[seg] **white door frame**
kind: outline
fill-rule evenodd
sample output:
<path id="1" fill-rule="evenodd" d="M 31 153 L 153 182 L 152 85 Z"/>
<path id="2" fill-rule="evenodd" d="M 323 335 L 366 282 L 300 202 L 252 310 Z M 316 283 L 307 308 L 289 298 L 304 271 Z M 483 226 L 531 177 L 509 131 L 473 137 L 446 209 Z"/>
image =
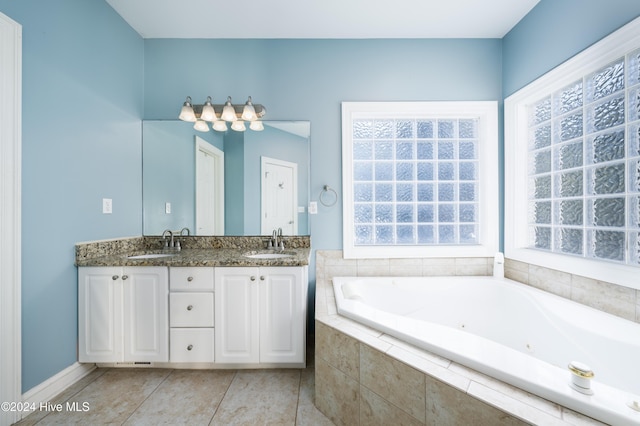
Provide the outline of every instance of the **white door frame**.
<path id="1" fill-rule="evenodd" d="M 224 214 L 225 210 L 224 205 L 224 152 L 217 148 L 198 136 L 195 136 L 195 173 L 196 171 L 195 182 L 196 187 L 195 194 L 195 225 L 194 234 L 198 236 L 198 218 L 199 214 L 198 197 L 198 185 L 199 179 L 198 177 L 200 172 L 198 158 L 199 152 L 204 152 L 214 158 L 215 164 L 215 214 L 214 235 L 224 235 L 225 232 L 224 227 L 225 221 Z"/>
<path id="2" fill-rule="evenodd" d="M 21 158 L 21 118 L 22 26 L 0 12 L 0 169 L 3 173 L 0 183 L 0 257 L 0 348 L 0 402 L 22 402 L 21 381 Z M 20 412 L 0 410 L 0 426 L 9 425 L 19 420 Z"/>

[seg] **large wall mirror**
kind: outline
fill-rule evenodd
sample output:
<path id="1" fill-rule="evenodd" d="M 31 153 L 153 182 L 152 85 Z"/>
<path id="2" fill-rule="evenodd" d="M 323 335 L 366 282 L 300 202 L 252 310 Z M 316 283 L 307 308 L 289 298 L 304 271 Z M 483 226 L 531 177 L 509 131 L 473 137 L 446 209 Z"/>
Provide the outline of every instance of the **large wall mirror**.
<path id="1" fill-rule="evenodd" d="M 165 229 L 176 230 L 188 227 L 193 235 L 270 235 L 273 229 L 282 228 L 285 235 L 309 235 L 309 226 L 307 207 L 309 203 L 310 121 L 264 121 L 264 131 L 226 132 L 199 132 L 193 129 L 193 124 L 176 120 L 144 120 L 143 125 L 143 235 L 161 235 Z"/>

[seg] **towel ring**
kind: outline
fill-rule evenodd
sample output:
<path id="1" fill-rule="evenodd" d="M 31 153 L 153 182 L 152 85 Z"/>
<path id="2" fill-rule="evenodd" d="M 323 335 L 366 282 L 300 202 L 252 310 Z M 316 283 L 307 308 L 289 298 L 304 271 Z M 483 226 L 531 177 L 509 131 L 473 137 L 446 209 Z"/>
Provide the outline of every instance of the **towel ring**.
<path id="1" fill-rule="evenodd" d="M 336 191 L 327 185 L 324 185 L 323 189 L 320 194 L 318 198 L 319 202 L 323 205 L 327 207 L 330 207 L 336 204 L 338 199 L 338 195 Z M 333 193 L 334 199 L 332 202 L 328 202 L 323 199 L 323 196 L 327 193 Z"/>

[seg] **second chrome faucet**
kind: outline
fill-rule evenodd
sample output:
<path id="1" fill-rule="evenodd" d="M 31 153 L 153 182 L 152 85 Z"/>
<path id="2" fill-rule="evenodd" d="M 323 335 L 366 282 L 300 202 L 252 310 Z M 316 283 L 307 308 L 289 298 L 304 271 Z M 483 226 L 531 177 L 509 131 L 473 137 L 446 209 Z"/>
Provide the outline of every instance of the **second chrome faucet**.
<path id="1" fill-rule="evenodd" d="M 279 229 L 274 229 L 272 233 L 272 238 L 268 241 L 267 246 L 268 249 L 272 249 L 281 251 L 285 248 L 284 244 L 284 240 L 282 230 L 282 228 L 277 228 Z"/>

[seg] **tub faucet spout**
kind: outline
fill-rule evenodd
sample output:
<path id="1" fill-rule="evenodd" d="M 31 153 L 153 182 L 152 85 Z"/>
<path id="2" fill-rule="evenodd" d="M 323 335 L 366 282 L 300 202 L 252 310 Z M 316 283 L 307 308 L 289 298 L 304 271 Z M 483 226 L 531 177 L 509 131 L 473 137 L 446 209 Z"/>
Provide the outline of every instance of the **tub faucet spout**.
<path id="1" fill-rule="evenodd" d="M 494 255 L 493 274 L 494 278 L 503 279 L 504 277 L 504 257 L 503 253 L 499 252 Z"/>

